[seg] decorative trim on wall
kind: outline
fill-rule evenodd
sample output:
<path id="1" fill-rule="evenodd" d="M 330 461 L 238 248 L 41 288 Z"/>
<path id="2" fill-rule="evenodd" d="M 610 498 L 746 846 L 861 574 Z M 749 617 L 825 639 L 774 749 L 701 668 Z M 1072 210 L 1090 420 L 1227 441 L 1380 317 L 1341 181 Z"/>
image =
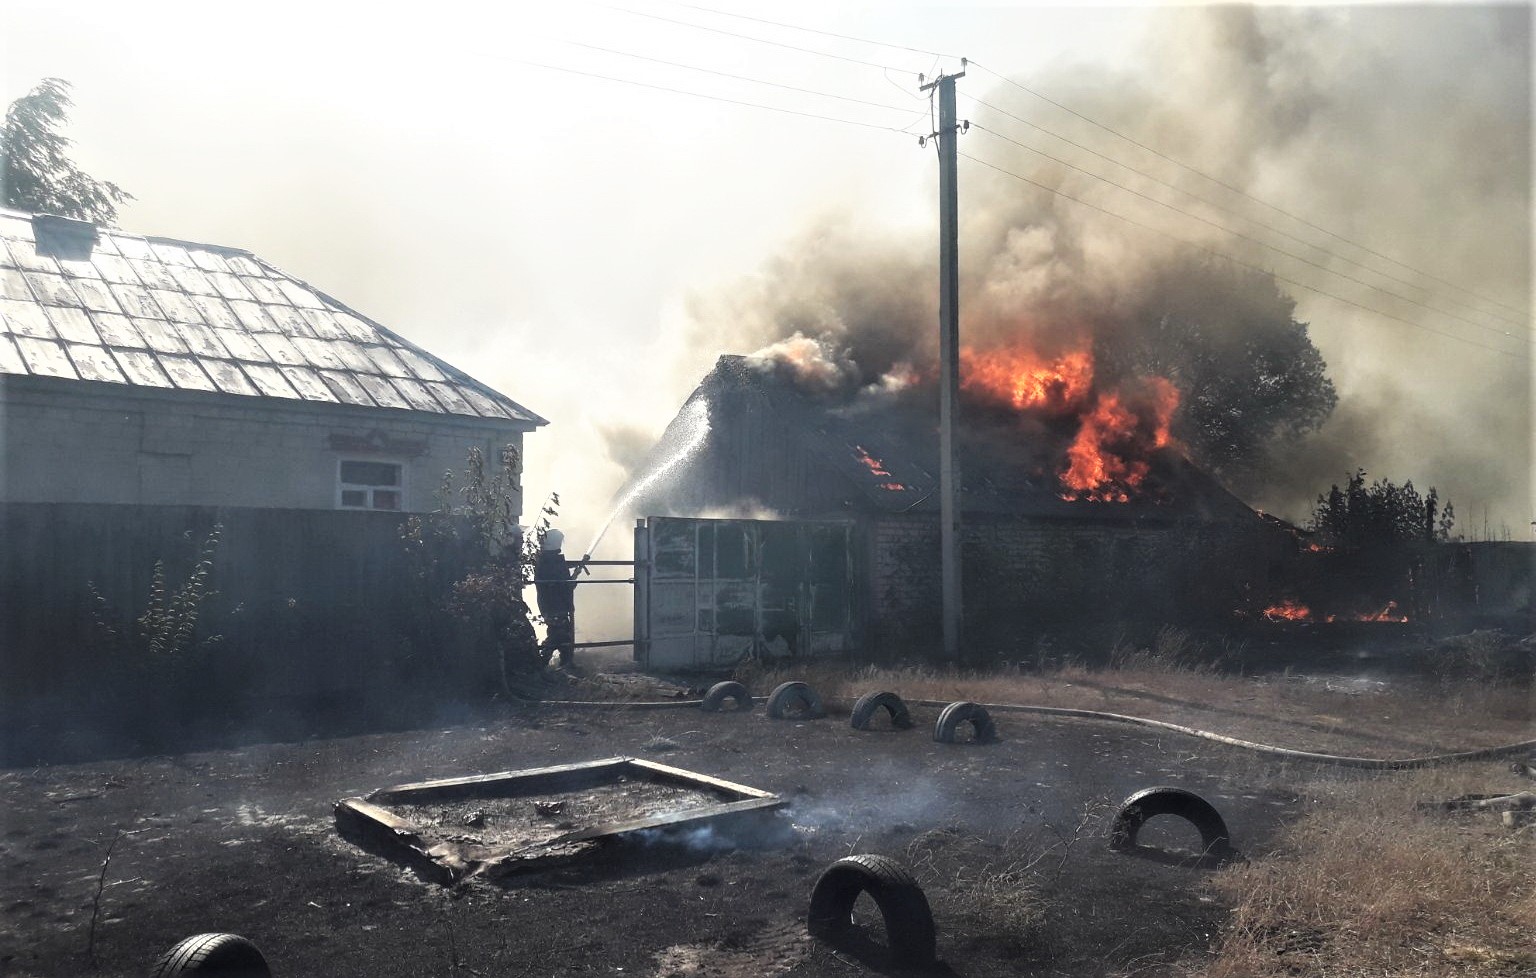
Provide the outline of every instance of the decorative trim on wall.
<path id="1" fill-rule="evenodd" d="M 354 452 L 384 454 L 406 458 L 412 458 L 426 454 L 428 447 L 427 438 L 395 437 L 376 429 L 372 429 L 365 435 L 331 433 L 327 437 L 328 447 L 333 451 L 350 453 Z"/>

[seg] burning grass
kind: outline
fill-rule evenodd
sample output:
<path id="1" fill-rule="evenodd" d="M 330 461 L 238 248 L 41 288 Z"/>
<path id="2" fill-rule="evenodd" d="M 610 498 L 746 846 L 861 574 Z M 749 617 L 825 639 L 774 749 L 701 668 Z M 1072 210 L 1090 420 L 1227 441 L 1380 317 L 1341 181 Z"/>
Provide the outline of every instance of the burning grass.
<path id="1" fill-rule="evenodd" d="M 1508 770 L 1494 764 L 1383 777 L 1343 779 L 1307 785 L 1311 809 L 1306 817 L 1283 830 L 1278 850 L 1264 859 L 1225 870 L 1211 881 L 1212 892 L 1232 905 L 1230 924 L 1209 959 L 1188 964 L 1183 973 L 1193 978 L 1264 978 L 1299 974 L 1427 976 L 1532 974 L 1536 960 L 1528 935 L 1536 928 L 1536 880 L 1530 873 L 1536 846 L 1532 827 L 1510 831 L 1491 813 L 1459 815 L 1418 811 L 1414 803 L 1497 789 L 1511 780 Z"/>

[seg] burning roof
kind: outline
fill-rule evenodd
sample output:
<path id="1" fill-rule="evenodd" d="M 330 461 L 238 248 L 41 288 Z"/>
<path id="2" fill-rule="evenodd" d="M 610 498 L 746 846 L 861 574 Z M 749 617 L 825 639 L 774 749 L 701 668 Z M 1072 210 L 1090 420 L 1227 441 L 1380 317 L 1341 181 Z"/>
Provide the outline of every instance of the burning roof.
<path id="1" fill-rule="evenodd" d="M 844 396 L 799 384 L 792 368 L 759 358 L 725 355 L 699 385 L 673 427 L 705 408 L 711 421 L 706 443 L 635 499 L 634 512 L 685 513 L 752 503 L 792 516 L 822 516 L 851 510 L 873 512 L 937 511 L 939 465 L 937 410 L 930 385 L 912 384 L 895 393 L 887 389 Z M 964 508 L 968 512 L 1082 519 L 1140 520 L 1252 520 L 1255 513 L 1182 456 L 1166 435 L 1169 395 L 1156 389 L 1091 394 L 1086 384 L 1076 388 L 1068 381 L 1046 380 L 1018 396 L 1107 416 L 1099 434 L 1084 436 L 1085 424 L 1067 439 L 1069 464 L 1063 473 L 1052 455 L 1015 425 L 1000 424 L 984 410 L 967 409 L 959 445 Z M 1089 439 L 1138 438 L 1144 451 L 1127 458 L 1107 452 L 1090 459 Z M 677 441 L 670 429 L 630 483 L 635 486 L 671 460 L 662 448 Z M 1084 477 L 1079 492 L 1067 481 L 1090 463 L 1115 470 L 1096 484 Z M 1150 397 L 1146 410 L 1128 409 L 1121 398 Z M 968 369 L 968 386 L 978 376 Z"/>

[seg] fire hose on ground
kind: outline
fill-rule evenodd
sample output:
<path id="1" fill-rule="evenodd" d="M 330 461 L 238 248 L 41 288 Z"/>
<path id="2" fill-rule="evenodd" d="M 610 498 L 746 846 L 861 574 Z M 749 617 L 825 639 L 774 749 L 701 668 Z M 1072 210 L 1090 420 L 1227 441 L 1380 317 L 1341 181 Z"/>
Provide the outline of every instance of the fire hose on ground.
<path id="1" fill-rule="evenodd" d="M 1165 731 L 1218 743 L 1278 758 L 1368 770 L 1404 770 L 1488 760 L 1536 752 L 1536 739 L 1494 747 L 1407 758 L 1374 758 L 1301 750 L 1245 740 L 1206 730 L 1154 719 L 1093 710 L 1020 704 L 984 704 L 978 704 L 988 711 L 1022 713 L 1064 718 L 1106 721 Z M 541 701 L 544 706 L 574 708 L 612 708 L 644 710 L 678 708 L 701 708 L 706 699 L 656 701 Z M 943 708 L 952 705 L 945 700 L 912 700 L 912 705 L 930 708 Z"/>

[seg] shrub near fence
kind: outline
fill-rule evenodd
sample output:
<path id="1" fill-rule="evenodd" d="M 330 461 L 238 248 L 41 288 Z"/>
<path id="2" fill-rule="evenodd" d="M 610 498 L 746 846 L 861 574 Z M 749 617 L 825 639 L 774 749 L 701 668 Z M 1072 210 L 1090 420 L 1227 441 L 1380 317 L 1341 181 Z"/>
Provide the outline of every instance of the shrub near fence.
<path id="1" fill-rule="evenodd" d="M 494 680 L 494 666 L 465 643 L 401 543 L 402 513 L 79 504 L 0 503 L 0 700 L 8 755 L 62 734 L 84 753 L 152 748 L 186 728 L 243 726 L 255 733 L 281 716 L 301 717 L 323 709 L 334 719 L 369 722 L 368 713 L 429 709 L 436 692 L 467 696 Z M 171 662 L 149 661 L 147 646 L 133 624 L 148 607 L 157 561 L 163 561 L 167 587 L 178 588 L 190 572 L 215 525 L 220 529 L 207 595 L 199 605 L 196 646 Z M 117 637 L 109 637 L 97 619 L 110 622 Z M 438 559 L 458 563 L 451 552 Z"/>

